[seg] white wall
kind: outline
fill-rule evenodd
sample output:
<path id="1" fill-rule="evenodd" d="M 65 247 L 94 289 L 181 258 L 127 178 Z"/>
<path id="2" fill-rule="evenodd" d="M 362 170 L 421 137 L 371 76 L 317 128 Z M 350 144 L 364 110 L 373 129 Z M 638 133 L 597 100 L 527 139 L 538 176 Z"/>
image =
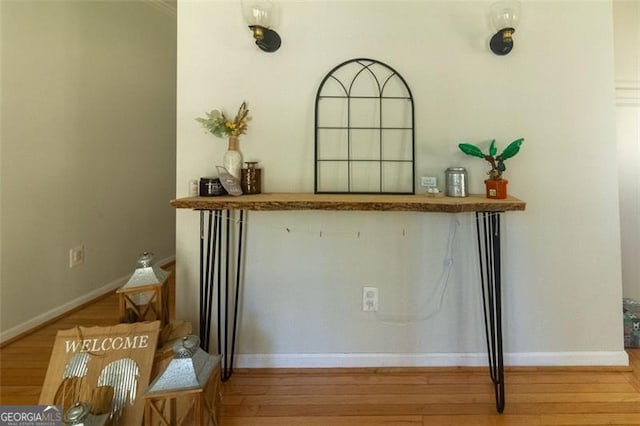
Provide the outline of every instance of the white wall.
<path id="1" fill-rule="evenodd" d="M 1 336 L 4 340 L 116 286 L 134 270 L 136 259 L 143 250 L 154 251 L 158 259 L 171 259 L 174 254 L 175 213 L 168 203 L 174 194 L 175 171 L 175 106 L 176 16 L 143 2 L 57 1 L 2 2 L 1 22 L 2 48 L 2 71 L 1 244 Z M 68 249 L 81 244 L 85 247 L 85 265 L 69 269 Z"/>
<path id="2" fill-rule="evenodd" d="M 640 301 L 640 218 L 640 1 L 615 0 L 614 5 L 614 21 L 616 97 L 617 103 L 616 115 L 617 121 L 618 160 L 620 187 L 620 204 L 623 295 Z"/>
<path id="3" fill-rule="evenodd" d="M 178 12 L 178 143 L 177 196 L 187 196 L 189 180 L 213 174 L 227 143 L 203 132 L 193 119 L 216 107 L 233 113 L 242 100 L 248 100 L 253 118 L 239 145 L 246 158 L 258 159 L 264 170 L 264 191 L 313 191 L 313 97 L 322 78 L 334 65 L 353 57 L 371 57 L 389 64 L 403 75 L 415 96 L 417 173 L 442 175 L 446 167 L 459 164 L 469 169 L 472 192 L 481 192 L 487 165 L 456 150 L 458 141 L 480 142 L 496 137 L 501 147 L 517 137 L 526 137 L 521 153 L 507 164 L 511 193 L 528 202 L 526 212 L 506 214 L 504 246 L 505 349 L 512 364 L 615 364 L 627 361 L 622 346 L 620 249 L 617 180 L 607 159 L 615 149 L 612 6 L 607 2 L 524 2 L 522 26 L 516 32 L 516 47 L 510 55 L 498 58 L 487 50 L 490 31 L 484 2 L 414 1 L 280 1 L 282 48 L 274 54 L 261 53 L 254 45 L 235 1 L 180 1 Z M 441 308 L 436 297 L 448 234 L 449 216 L 406 213 L 254 212 L 249 214 L 247 262 L 239 343 L 240 365 L 347 365 L 341 354 L 349 354 L 361 365 L 483 362 L 485 348 L 478 289 L 473 215 L 462 215 L 454 247 L 455 262 Z M 178 315 L 197 324 L 199 214 L 189 211 L 177 212 Z M 380 287 L 380 313 L 431 315 L 429 319 L 403 325 L 385 323 L 359 310 L 363 285 Z"/>

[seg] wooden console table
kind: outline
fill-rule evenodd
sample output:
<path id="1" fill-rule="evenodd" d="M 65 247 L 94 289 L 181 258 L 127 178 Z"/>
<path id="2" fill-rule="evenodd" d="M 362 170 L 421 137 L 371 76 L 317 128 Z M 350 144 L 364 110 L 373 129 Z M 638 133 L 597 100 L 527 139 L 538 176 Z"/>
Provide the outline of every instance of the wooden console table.
<path id="1" fill-rule="evenodd" d="M 333 211 L 398 211 L 456 213 L 473 212 L 476 216 L 476 228 L 482 292 L 482 297 L 490 376 L 494 385 L 497 411 L 502 413 L 505 406 L 505 397 L 502 328 L 501 271 L 501 233 L 500 220 L 502 213 L 509 211 L 524 211 L 526 203 L 512 196 L 502 200 L 488 199 L 481 195 L 473 195 L 463 198 L 441 197 L 431 197 L 424 195 L 386 195 L 283 193 L 265 193 L 254 195 L 180 198 L 170 201 L 175 208 L 200 210 L 200 337 L 203 350 L 209 350 L 212 301 L 217 288 L 217 326 L 218 350 L 222 357 L 222 381 L 228 380 L 233 371 L 238 312 L 238 298 L 241 278 L 244 224 L 246 211 L 326 210 Z M 239 211 L 237 232 L 231 231 L 232 211 Z M 230 250 L 232 234 L 234 238 L 235 254 Z"/>

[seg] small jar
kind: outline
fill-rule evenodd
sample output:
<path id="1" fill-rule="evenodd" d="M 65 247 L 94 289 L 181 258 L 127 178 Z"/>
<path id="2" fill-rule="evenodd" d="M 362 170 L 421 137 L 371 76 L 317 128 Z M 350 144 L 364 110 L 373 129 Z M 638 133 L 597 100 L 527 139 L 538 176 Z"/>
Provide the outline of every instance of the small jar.
<path id="1" fill-rule="evenodd" d="M 450 197 L 467 197 L 467 173 L 465 168 L 461 167 L 450 167 L 445 170 L 446 191 L 446 195 Z"/>
<path id="2" fill-rule="evenodd" d="M 253 161 L 244 163 L 248 166 L 242 169 L 241 174 L 241 186 L 243 194 L 257 194 L 261 193 L 261 169 L 256 167 L 257 162 Z"/>

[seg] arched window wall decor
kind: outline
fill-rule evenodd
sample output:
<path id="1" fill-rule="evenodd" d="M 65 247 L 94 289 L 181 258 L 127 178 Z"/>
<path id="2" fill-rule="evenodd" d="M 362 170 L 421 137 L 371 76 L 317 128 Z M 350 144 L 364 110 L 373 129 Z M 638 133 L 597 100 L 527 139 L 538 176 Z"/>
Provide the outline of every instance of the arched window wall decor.
<path id="1" fill-rule="evenodd" d="M 372 59 L 359 58 L 350 60 L 336 66 L 324 77 L 317 92 L 315 108 L 315 193 L 360 193 L 415 194 L 415 171 L 414 154 L 415 150 L 414 107 L 412 94 L 404 78 L 390 66 Z"/>

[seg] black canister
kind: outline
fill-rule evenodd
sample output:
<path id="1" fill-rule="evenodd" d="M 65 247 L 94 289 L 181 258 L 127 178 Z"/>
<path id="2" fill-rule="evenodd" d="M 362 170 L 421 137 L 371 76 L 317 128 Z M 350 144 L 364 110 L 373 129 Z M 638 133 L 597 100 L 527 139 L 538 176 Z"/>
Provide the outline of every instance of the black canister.
<path id="1" fill-rule="evenodd" d="M 199 196 L 215 196 L 224 195 L 227 193 L 221 183 L 219 178 L 208 177 L 200 178 L 199 189 Z"/>

